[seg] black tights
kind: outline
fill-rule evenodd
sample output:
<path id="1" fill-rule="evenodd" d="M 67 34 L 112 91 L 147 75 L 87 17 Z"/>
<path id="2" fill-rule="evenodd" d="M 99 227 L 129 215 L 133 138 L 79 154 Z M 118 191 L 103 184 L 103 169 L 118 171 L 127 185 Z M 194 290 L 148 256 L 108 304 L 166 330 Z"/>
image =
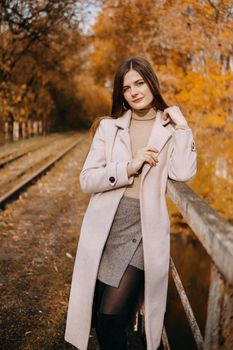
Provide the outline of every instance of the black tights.
<path id="1" fill-rule="evenodd" d="M 102 281 L 97 280 L 96 285 L 96 294 L 97 310 L 102 313 L 107 314 L 127 314 L 131 311 L 133 306 L 136 301 L 144 282 L 144 271 L 133 266 L 129 265 L 128 266 L 121 280 L 118 288 L 110 286 L 101 282 Z"/>
<path id="2" fill-rule="evenodd" d="M 144 271 L 130 265 L 129 264 L 121 280 L 118 288 L 107 285 L 98 280 L 96 281 L 95 298 L 94 302 L 96 303 L 95 308 L 97 312 L 97 325 L 96 327 L 97 337 L 102 350 L 126 350 L 127 348 L 126 326 L 129 321 L 130 314 L 134 307 L 140 292 L 140 290 L 144 284 Z"/>

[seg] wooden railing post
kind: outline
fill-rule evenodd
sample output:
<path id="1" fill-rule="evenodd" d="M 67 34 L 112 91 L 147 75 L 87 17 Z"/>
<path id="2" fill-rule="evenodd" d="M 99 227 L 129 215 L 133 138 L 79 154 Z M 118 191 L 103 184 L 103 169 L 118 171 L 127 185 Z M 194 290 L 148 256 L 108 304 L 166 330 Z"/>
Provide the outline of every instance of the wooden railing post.
<path id="1" fill-rule="evenodd" d="M 229 293 L 223 277 L 216 267 L 214 263 L 212 263 L 211 270 L 211 277 L 210 282 L 208 304 L 206 325 L 205 329 L 205 333 L 204 350 L 208 350 L 233 349 L 233 331 L 232 327 L 233 321 L 233 292 Z"/>
<path id="2" fill-rule="evenodd" d="M 13 141 L 18 141 L 19 139 L 19 122 L 15 121 L 13 123 Z"/>

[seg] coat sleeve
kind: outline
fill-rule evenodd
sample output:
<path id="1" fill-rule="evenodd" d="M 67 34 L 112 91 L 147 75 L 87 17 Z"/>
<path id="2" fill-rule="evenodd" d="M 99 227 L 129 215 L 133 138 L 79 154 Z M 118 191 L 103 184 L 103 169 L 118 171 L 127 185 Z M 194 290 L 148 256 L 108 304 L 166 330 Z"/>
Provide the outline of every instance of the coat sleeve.
<path id="1" fill-rule="evenodd" d="M 195 176 L 197 170 L 196 149 L 191 128 L 183 130 L 179 128 L 173 132 L 172 141 L 172 146 L 171 155 L 168 164 L 168 177 L 173 180 L 185 182 L 191 179 Z"/>
<path id="2" fill-rule="evenodd" d="M 106 162 L 106 145 L 105 138 L 104 125 L 105 119 L 101 120 L 93 138 L 90 148 L 79 177 L 80 181 L 81 190 L 85 193 L 94 193 L 106 191 L 125 186 L 133 183 L 134 176 L 128 177 L 127 169 L 127 165 L 129 161 L 120 161 Z"/>

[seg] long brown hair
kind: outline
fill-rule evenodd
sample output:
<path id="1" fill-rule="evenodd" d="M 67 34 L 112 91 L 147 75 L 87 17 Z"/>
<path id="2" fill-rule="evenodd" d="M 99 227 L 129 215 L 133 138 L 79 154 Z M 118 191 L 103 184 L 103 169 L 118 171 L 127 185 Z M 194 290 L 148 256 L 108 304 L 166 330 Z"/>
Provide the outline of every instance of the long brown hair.
<path id="1" fill-rule="evenodd" d="M 108 118 L 113 118 L 115 119 L 121 117 L 125 111 L 131 108 L 125 99 L 123 93 L 123 85 L 124 77 L 128 71 L 133 70 L 137 71 L 143 78 L 149 87 L 154 97 L 153 102 L 153 107 L 162 111 L 166 108 L 169 107 L 163 98 L 160 91 L 160 87 L 158 79 L 151 65 L 145 58 L 138 56 L 133 56 L 121 62 L 117 69 L 115 74 L 113 90 L 112 95 L 112 109 L 110 117 L 99 117 L 95 119 L 90 129 L 93 137 L 100 123 L 101 119 Z"/>

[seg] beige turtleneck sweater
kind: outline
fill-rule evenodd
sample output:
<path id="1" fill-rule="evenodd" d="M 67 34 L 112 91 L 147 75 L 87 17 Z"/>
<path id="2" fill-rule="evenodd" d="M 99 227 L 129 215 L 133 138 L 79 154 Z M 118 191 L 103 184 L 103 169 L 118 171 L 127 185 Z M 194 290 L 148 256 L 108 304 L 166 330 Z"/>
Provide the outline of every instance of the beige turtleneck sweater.
<path id="1" fill-rule="evenodd" d="M 151 131 L 156 116 L 140 117 L 132 115 L 130 124 L 129 128 L 129 132 L 131 140 L 132 155 L 134 159 L 137 152 L 140 148 L 146 147 Z M 141 174 L 135 174 L 133 183 L 130 185 L 128 185 L 124 193 L 124 196 L 136 198 L 139 198 L 139 190 L 140 186 Z"/>

